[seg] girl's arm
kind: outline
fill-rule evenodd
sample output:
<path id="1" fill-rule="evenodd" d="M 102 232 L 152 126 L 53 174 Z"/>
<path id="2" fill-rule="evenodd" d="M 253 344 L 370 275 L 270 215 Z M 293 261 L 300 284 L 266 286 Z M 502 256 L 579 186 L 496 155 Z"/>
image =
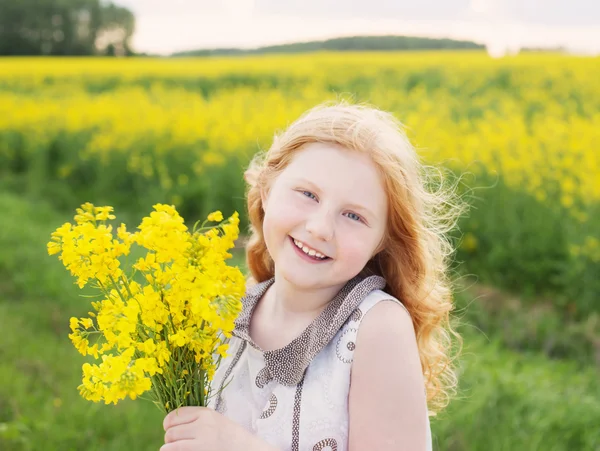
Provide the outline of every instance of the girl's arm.
<path id="1" fill-rule="evenodd" d="M 349 451 L 360 451 L 368 449 L 398 451 L 425 451 L 429 448 L 427 407 L 423 377 L 413 324 L 407 311 L 395 302 L 380 302 L 367 313 L 359 329 L 352 367 L 349 401 Z"/>

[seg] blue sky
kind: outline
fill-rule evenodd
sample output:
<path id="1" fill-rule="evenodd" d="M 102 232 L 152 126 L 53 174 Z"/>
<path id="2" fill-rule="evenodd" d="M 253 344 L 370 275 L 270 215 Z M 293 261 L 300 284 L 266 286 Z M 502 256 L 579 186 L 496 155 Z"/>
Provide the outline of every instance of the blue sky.
<path id="1" fill-rule="evenodd" d="M 499 54 L 525 46 L 563 46 L 577 52 L 600 54 L 600 1 L 595 0 L 386 0 L 134 0 L 112 0 L 130 8 L 136 15 L 136 32 L 132 41 L 135 50 L 166 54 L 180 50 L 221 47 L 238 47 L 247 48 L 272 44 L 362 34 L 405 34 L 436 37 L 449 37 L 474 40 L 488 46 L 491 53 Z"/>

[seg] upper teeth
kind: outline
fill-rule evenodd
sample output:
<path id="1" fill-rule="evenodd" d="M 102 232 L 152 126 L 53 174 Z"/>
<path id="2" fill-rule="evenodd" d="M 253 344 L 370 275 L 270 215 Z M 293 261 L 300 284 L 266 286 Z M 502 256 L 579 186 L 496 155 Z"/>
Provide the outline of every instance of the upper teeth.
<path id="1" fill-rule="evenodd" d="M 294 239 L 294 242 L 297 247 L 301 249 L 307 254 L 311 256 L 315 256 L 315 257 L 323 259 L 327 257 L 326 256 L 308 247 L 301 242 L 297 240 Z"/>

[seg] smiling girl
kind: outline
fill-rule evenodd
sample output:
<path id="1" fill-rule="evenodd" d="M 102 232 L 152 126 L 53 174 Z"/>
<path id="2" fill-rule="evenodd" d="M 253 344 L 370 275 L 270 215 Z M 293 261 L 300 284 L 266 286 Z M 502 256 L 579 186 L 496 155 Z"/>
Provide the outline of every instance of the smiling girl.
<path id="1" fill-rule="evenodd" d="M 313 107 L 276 138 L 268 151 L 254 158 L 245 175 L 248 185 L 247 200 L 252 233 L 246 249 L 251 278 L 226 359 L 222 361 L 211 385 L 217 394 L 209 408 L 187 407 L 171 413 L 164 419 L 165 444 L 161 450 L 325 450 L 329 451 L 362 450 L 432 450 L 429 417 L 444 409 L 457 383 L 451 357 L 452 337 L 461 338 L 450 326 L 450 313 L 453 308 L 448 271 L 449 258 L 453 250 L 446 236 L 463 209 L 451 190 L 428 191 L 427 167 L 420 163 L 399 122 L 390 114 L 371 107 L 340 102 Z"/>

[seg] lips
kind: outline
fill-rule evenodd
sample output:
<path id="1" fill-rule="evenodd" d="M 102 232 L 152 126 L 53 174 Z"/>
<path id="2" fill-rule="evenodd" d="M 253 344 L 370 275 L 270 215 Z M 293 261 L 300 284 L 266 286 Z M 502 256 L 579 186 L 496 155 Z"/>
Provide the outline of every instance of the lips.
<path id="1" fill-rule="evenodd" d="M 295 248 L 297 253 L 303 257 L 313 262 L 324 262 L 330 260 L 332 258 L 320 252 L 313 248 L 308 246 L 302 242 L 290 236 L 289 235 L 290 242 L 291 240 L 291 245 Z M 298 247 L 295 242 L 299 242 L 308 248 L 315 252 L 315 254 L 319 254 L 325 258 L 320 258 L 315 255 L 311 255 L 304 252 L 302 248 Z"/>

